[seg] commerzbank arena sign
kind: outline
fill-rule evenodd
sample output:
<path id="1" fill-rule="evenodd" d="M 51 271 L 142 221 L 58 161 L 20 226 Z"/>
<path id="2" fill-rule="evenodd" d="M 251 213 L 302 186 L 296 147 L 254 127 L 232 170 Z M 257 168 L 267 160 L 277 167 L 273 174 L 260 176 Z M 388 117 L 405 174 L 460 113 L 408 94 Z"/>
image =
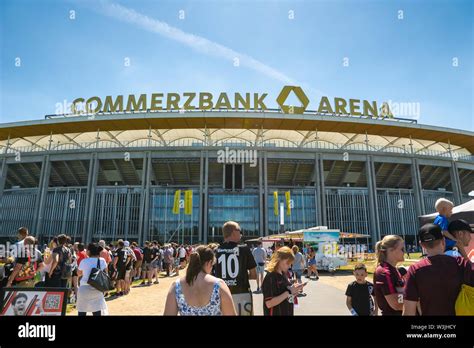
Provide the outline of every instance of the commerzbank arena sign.
<path id="1" fill-rule="evenodd" d="M 154 111 L 171 111 L 175 110 L 186 111 L 199 110 L 203 111 L 215 109 L 220 110 L 245 110 L 264 111 L 268 109 L 266 105 L 267 93 L 236 93 L 232 94 L 224 93 L 217 95 L 207 92 L 186 92 L 184 93 L 154 93 L 150 94 L 107 96 L 103 98 L 96 96 L 88 98 L 76 98 L 73 102 L 71 108 L 72 113 L 77 115 L 115 112 Z M 324 96 L 318 101 L 317 113 L 328 114 L 393 118 L 387 103 L 378 104 L 374 101 L 355 99 L 333 98 L 332 100 Z M 275 100 L 284 114 L 303 114 L 306 110 L 310 100 L 300 86 L 284 86 Z M 291 93 L 295 94 L 301 104 L 297 106 L 289 105 L 285 102 Z"/>

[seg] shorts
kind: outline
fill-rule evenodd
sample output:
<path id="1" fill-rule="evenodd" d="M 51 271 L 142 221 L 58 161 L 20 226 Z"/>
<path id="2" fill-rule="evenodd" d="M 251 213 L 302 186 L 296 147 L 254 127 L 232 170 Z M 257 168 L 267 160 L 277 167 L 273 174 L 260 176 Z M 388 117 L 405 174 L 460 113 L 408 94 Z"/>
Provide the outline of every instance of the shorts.
<path id="1" fill-rule="evenodd" d="M 125 275 L 127 270 L 126 271 L 125 267 L 120 267 L 122 268 L 117 268 L 117 275 L 116 280 L 123 280 L 125 279 Z"/>
<path id="2" fill-rule="evenodd" d="M 184 263 L 186 261 L 186 257 L 183 257 L 179 259 L 180 264 L 181 263 Z"/>
<path id="3" fill-rule="evenodd" d="M 130 279 L 131 270 L 126 270 L 125 273 L 125 278 L 123 279 Z"/>
<path id="4" fill-rule="evenodd" d="M 264 274 L 265 272 L 265 267 L 266 266 L 257 264 L 256 271 L 259 274 Z"/>
<path id="5" fill-rule="evenodd" d="M 143 267 L 145 271 L 152 271 L 153 269 L 153 263 L 151 262 L 145 262 Z"/>
<path id="6" fill-rule="evenodd" d="M 72 272 L 72 277 L 77 277 L 78 276 L 77 269 L 76 267 Z"/>
<path id="7" fill-rule="evenodd" d="M 293 271 L 295 275 L 297 280 L 301 281 L 301 280 L 303 273 L 303 269 L 299 269 L 297 270 L 293 270 Z"/>
<path id="8" fill-rule="evenodd" d="M 316 260 L 315 259 L 311 259 L 308 261 L 308 265 L 311 266 L 315 265 L 313 266 L 315 266 L 316 264 Z"/>
<path id="9" fill-rule="evenodd" d="M 151 262 L 151 267 L 150 271 L 151 270 L 159 268 L 159 266 L 160 260 L 156 260 L 156 261 Z"/>
<path id="10" fill-rule="evenodd" d="M 253 316 L 253 301 L 252 294 L 250 293 L 240 293 L 238 294 L 232 294 L 232 297 L 237 315 L 242 316 Z"/>

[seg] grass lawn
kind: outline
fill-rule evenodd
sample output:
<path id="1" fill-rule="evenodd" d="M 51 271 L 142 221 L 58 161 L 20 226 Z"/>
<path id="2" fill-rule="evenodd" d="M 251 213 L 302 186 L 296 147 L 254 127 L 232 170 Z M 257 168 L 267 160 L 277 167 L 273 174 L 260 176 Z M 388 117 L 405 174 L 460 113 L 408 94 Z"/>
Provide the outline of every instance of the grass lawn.
<path id="1" fill-rule="evenodd" d="M 350 261 L 349 260 L 348 265 L 340 267 L 340 270 L 344 270 L 353 271 L 355 265 L 360 262 L 364 263 L 366 266 L 369 274 L 373 274 L 374 272 L 376 267 L 376 263 L 375 254 L 371 254 L 370 256 L 372 256 L 367 260 L 361 261 L 353 260 L 355 261 Z M 410 253 L 410 257 L 409 258 L 407 254 L 405 254 L 405 261 L 398 264 L 398 266 L 404 266 L 408 267 L 409 266 L 420 259 L 421 257 L 421 252 L 417 252 L 419 253 Z"/>

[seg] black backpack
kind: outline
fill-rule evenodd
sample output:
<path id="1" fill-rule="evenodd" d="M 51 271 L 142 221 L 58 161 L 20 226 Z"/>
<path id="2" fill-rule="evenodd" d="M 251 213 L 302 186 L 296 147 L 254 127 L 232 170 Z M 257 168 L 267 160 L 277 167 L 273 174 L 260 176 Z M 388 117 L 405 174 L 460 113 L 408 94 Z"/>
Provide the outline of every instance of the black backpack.
<path id="1" fill-rule="evenodd" d="M 63 246 L 62 248 L 61 273 L 61 279 L 68 279 L 72 277 L 73 268 L 72 257 L 71 252 L 68 247 Z"/>

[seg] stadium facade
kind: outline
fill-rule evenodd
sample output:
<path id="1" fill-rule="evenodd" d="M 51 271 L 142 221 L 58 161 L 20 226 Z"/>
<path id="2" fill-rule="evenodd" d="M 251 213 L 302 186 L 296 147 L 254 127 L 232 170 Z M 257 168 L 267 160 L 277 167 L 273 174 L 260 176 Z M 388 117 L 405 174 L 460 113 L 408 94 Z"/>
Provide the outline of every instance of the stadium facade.
<path id="1" fill-rule="evenodd" d="M 55 116 L 36 121 L 0 124 L 1 167 L 0 188 L 0 239 L 14 239 L 19 226 L 27 226 L 32 234 L 44 241 L 60 233 L 71 235 L 76 240 L 116 239 L 203 242 L 220 239 L 222 224 L 227 220 L 239 221 L 246 239 L 280 232 L 279 204 L 284 203 L 284 230 L 294 230 L 321 225 L 347 232 L 370 234 L 372 244 L 385 234 L 401 234 L 413 242 L 419 215 L 433 212 L 435 199 L 445 197 L 458 204 L 469 200 L 468 193 L 474 189 L 474 132 L 423 125 L 410 120 L 327 114 L 308 112 L 288 115 L 279 110 L 236 110 L 104 112 L 91 116 Z M 254 161 L 243 156 L 231 156 L 240 150 L 251 150 L 256 156 Z M 175 197 L 178 190 L 187 201 L 177 207 Z"/>

